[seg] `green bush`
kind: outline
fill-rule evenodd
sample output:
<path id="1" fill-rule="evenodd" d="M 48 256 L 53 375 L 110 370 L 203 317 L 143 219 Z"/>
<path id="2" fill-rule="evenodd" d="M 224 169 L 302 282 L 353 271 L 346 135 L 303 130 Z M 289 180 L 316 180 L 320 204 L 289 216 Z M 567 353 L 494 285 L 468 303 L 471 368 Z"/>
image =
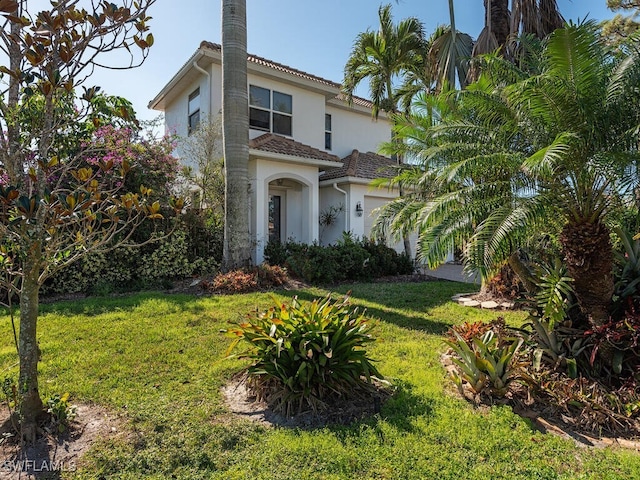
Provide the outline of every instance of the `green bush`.
<path id="1" fill-rule="evenodd" d="M 188 213 L 183 221 L 169 236 L 137 248 L 119 247 L 109 252 L 89 255 L 60 271 L 46 282 L 42 290 L 43 294 L 66 293 L 82 293 L 103 295 L 113 292 L 130 291 L 145 288 L 164 288 L 170 285 L 171 280 L 180 279 L 196 274 L 205 274 L 215 272 L 218 268 L 222 254 L 222 230 L 216 222 L 207 218 L 205 214 Z M 150 226 L 144 226 L 140 230 L 135 232 L 134 242 L 142 242 L 151 236 L 152 231 Z M 170 228 L 168 222 L 165 227 Z"/>
<path id="2" fill-rule="evenodd" d="M 42 290 L 43 294 L 60 293 L 98 293 L 106 290 L 113 290 L 115 285 L 125 286 L 131 284 L 137 268 L 139 254 L 136 249 L 121 247 L 109 252 L 92 254 L 61 270 L 44 284 Z"/>
<path id="3" fill-rule="evenodd" d="M 186 232 L 178 230 L 170 235 L 155 243 L 153 251 L 145 256 L 144 260 L 140 264 L 137 271 L 139 278 L 143 278 L 151 280 L 155 280 L 167 278 L 182 278 L 190 276 L 194 271 L 195 266 L 187 257 L 188 247 L 187 236 Z"/>
<path id="4" fill-rule="evenodd" d="M 289 272 L 311 283 L 320 284 L 330 284 L 345 281 L 367 280 L 384 276 L 413 273 L 414 267 L 412 260 L 404 254 L 399 254 L 394 250 L 381 243 L 377 243 L 366 239 L 355 239 L 346 232 L 338 243 L 327 246 L 301 244 L 294 241 L 283 243 L 277 241 L 268 243 L 265 248 L 265 260 L 272 265 L 286 266 Z"/>
<path id="5" fill-rule="evenodd" d="M 287 260 L 289 254 L 288 243 L 284 243 L 279 240 L 270 240 L 266 245 L 264 251 L 264 256 L 270 265 L 284 266 Z"/>
<path id="6" fill-rule="evenodd" d="M 276 410 L 289 415 L 309 407 L 315 411 L 325 407 L 326 403 L 337 396 L 349 398 L 372 391 L 371 376 L 381 377 L 364 347 L 375 339 L 371 336 L 372 327 L 358 309 L 350 307 L 348 296 L 341 301 L 334 301 L 328 296 L 323 299 L 316 299 L 312 303 L 302 304 L 294 297 L 290 304 L 275 302 L 274 306 L 265 311 L 252 313 L 247 320 L 227 332 L 234 339 L 228 350 L 227 355 L 242 341 L 248 344 L 248 350 L 239 356 L 251 359 L 252 363 L 248 368 L 248 385 L 259 397 L 264 399 Z"/>
<path id="7" fill-rule="evenodd" d="M 369 263 L 368 267 L 373 277 L 377 277 L 395 275 L 408 275 L 413 273 L 414 269 L 414 264 L 412 259 L 404 252 L 400 254 L 393 249 L 387 246 L 382 242 L 376 242 L 365 237 L 362 241 L 363 248 L 369 253 Z"/>

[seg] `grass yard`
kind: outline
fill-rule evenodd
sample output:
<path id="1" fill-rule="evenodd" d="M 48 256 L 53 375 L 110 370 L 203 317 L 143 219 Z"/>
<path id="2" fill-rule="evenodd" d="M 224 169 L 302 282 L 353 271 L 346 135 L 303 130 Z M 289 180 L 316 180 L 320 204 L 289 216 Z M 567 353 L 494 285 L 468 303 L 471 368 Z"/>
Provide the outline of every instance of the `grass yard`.
<path id="1" fill-rule="evenodd" d="M 74 402 L 96 402 L 125 417 L 129 434 L 98 444 L 85 456 L 76 473 L 64 473 L 62 478 L 159 479 L 624 479 L 640 478 L 640 454 L 616 449 L 594 450 L 577 448 L 572 442 L 539 433 L 507 407 L 495 407 L 481 413 L 465 402 L 444 394 L 448 382 L 437 358 L 443 348 L 442 335 L 451 324 L 493 318 L 495 313 L 461 307 L 449 301 L 451 295 L 473 287 L 451 282 L 362 284 L 337 289 L 341 294 L 351 287 L 353 303 L 366 306 L 370 315 L 380 319 L 377 334 L 380 340 L 370 350 L 381 372 L 399 388 L 397 395 L 385 404 L 380 415 L 350 426 L 307 430 L 268 428 L 233 417 L 222 402 L 220 388 L 243 364 L 222 358 L 230 340 L 218 332 L 250 310 L 270 306 L 269 294 L 200 297 L 148 293 L 119 298 L 101 298 L 43 306 L 39 326 L 41 351 L 41 392 L 43 396 L 70 391 Z M 6 372 L 16 372 L 16 358 L 8 316 L 1 316 L 0 367 Z M 327 294 L 325 289 L 306 289 L 295 293 L 304 301 Z M 507 322 L 522 322 L 522 313 L 506 313 Z"/>

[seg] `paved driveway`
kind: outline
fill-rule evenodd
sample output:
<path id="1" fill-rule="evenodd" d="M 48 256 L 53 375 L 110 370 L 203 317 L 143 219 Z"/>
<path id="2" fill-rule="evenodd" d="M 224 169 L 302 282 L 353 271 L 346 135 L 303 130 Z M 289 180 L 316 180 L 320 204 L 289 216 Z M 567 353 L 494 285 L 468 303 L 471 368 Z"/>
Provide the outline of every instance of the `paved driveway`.
<path id="1" fill-rule="evenodd" d="M 468 275 L 464 274 L 462 265 L 450 263 L 446 263 L 434 270 L 426 269 L 420 271 L 426 275 L 447 280 L 469 283 L 480 284 L 480 278 L 478 274 L 474 275 Z"/>

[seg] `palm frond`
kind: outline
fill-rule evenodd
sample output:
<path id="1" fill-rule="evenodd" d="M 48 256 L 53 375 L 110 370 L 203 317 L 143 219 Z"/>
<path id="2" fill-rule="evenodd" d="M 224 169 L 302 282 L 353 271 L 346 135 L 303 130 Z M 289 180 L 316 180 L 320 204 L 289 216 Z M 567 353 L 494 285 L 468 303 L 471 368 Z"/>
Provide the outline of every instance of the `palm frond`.
<path id="1" fill-rule="evenodd" d="M 523 164 L 523 168 L 529 173 L 534 176 L 542 179 L 552 177 L 556 172 L 558 168 L 563 166 L 563 164 L 571 150 L 571 142 L 576 139 L 575 135 L 569 132 L 563 132 L 555 138 L 553 142 L 549 145 L 545 146 L 526 159 Z"/>

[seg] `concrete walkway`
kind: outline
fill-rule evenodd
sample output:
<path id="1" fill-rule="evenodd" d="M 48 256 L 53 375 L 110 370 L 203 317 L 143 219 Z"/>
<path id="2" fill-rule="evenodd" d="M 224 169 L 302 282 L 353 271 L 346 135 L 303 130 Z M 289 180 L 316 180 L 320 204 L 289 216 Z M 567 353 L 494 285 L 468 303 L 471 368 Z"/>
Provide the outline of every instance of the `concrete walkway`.
<path id="1" fill-rule="evenodd" d="M 434 270 L 426 269 L 420 269 L 420 272 L 430 276 L 442 279 L 466 283 L 472 283 L 480 285 L 480 277 L 478 274 L 472 275 L 466 275 L 463 271 L 462 265 L 451 263 L 446 263 Z"/>

